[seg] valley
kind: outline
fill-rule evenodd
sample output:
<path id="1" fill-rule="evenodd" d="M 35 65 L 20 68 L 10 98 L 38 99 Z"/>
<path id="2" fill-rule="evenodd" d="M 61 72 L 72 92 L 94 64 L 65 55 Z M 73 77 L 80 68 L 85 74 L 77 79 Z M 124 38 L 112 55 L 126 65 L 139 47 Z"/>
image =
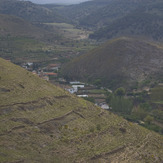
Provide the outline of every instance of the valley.
<path id="1" fill-rule="evenodd" d="M 163 133 L 163 38 L 162 0 L 140 0 L 136 1 L 124 0 L 94 0 L 72 5 L 52 4 L 35 4 L 30 1 L 12 0 L 0 0 L 0 162 L 5 163 L 13 163 L 20 162 L 24 163 L 31 162 L 37 163 L 53 162 L 58 163 L 93 162 L 112 163 L 117 162 L 128 163 L 143 162 L 158 163 L 163 162 L 163 141 L 162 137 Z"/>

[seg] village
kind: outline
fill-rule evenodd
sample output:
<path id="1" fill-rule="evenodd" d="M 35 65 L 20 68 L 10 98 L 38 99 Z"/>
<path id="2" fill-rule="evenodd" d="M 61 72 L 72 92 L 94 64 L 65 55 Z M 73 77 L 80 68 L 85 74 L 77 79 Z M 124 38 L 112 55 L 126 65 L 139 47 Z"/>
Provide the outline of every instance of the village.
<path id="1" fill-rule="evenodd" d="M 112 108 L 107 104 L 106 100 L 107 96 L 108 91 L 110 93 L 112 93 L 112 91 L 108 89 L 102 87 L 98 87 L 94 85 L 89 84 L 78 81 L 67 81 L 64 79 L 59 77 L 58 74 L 61 65 L 60 63 L 54 64 L 50 64 L 45 67 L 41 68 L 33 63 L 31 62 L 27 62 L 29 63 L 24 63 L 20 66 L 22 67 L 29 71 L 31 71 L 34 75 L 38 75 L 39 77 L 56 85 L 64 89 L 70 93 L 73 94 L 77 95 L 79 97 L 94 103 L 95 105 L 107 110 Z"/>

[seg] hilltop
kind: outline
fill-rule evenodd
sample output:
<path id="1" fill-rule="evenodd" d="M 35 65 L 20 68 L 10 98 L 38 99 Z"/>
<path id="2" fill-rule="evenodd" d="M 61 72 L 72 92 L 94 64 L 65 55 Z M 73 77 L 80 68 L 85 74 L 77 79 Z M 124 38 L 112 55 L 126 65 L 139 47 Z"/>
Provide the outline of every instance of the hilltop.
<path id="1" fill-rule="evenodd" d="M 52 11 L 49 9 L 40 5 L 32 3 L 33 2 L 28 1 L 10 0 L 0 0 L 0 14 L 14 15 L 18 17 L 20 17 L 31 22 L 39 23 L 52 22 L 64 22 L 66 21 L 62 16 L 58 14 L 58 12 L 54 10 Z"/>
<path id="2" fill-rule="evenodd" d="M 150 78 L 156 79 L 161 78 L 163 71 L 162 72 L 163 58 L 163 50 L 162 46 L 155 43 L 149 42 L 134 38 L 129 38 L 124 37 L 111 40 L 99 47 L 91 51 L 86 54 L 76 58 L 69 63 L 63 67 L 62 73 L 66 78 L 70 79 L 81 80 L 89 82 L 92 82 L 98 79 L 101 79 L 102 85 L 108 87 L 112 88 L 116 88 L 122 86 L 129 88 L 131 83 L 131 85 L 141 81 L 146 80 Z"/>
<path id="3" fill-rule="evenodd" d="M 114 114 L 97 107 L 90 103 L 71 95 L 67 92 L 43 80 L 29 72 L 7 61 L 0 59 L 0 140 L 0 158 L 1 162 L 53 162 L 55 159 L 55 162 L 96 162 L 100 161 L 105 162 L 143 162 L 147 161 L 152 162 L 163 162 L 162 137 L 135 124 L 128 122 L 122 118 L 115 115 Z"/>

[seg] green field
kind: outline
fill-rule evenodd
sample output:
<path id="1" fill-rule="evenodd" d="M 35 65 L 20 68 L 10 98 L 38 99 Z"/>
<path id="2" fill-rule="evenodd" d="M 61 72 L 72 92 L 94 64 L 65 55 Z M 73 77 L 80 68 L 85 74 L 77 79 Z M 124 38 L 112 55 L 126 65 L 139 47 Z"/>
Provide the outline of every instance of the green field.
<path id="1" fill-rule="evenodd" d="M 88 39 L 90 33 L 92 32 L 88 31 L 85 31 L 80 29 L 74 28 L 76 27 L 70 24 L 64 23 L 46 23 L 46 25 L 53 26 L 54 29 L 59 30 L 61 34 L 62 34 L 67 38 L 71 39 L 76 40 Z"/>
<path id="2" fill-rule="evenodd" d="M 64 38 L 55 42 L 48 43 L 40 40 L 37 40 L 32 38 L 21 36 L 17 37 L 9 36 L 1 36 L 0 39 L 0 57 L 11 60 L 11 61 L 16 63 L 29 62 L 48 62 L 49 60 L 53 60 L 53 58 L 58 58 L 62 60 L 64 59 L 62 58 L 70 58 L 75 56 L 78 54 L 83 53 L 94 47 L 95 45 L 90 44 L 90 42 L 82 40 L 81 41 L 77 40 L 68 40 Z"/>

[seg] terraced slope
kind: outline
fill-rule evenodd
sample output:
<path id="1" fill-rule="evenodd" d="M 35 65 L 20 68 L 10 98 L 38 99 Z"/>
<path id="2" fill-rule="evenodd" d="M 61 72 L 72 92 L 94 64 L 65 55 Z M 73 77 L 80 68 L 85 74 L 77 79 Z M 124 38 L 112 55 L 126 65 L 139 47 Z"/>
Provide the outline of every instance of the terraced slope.
<path id="1" fill-rule="evenodd" d="M 140 162 L 157 162 L 159 163 L 163 161 L 163 141 L 162 137 L 135 124 L 127 122 L 122 118 L 115 115 L 109 112 L 96 107 L 92 104 L 69 94 L 63 90 L 52 85 L 27 71 L 0 58 L 0 162 L 4 163 L 9 162 L 20 162 L 25 163 L 30 162 L 34 163 L 57 162 L 100 162 L 127 162 L 131 163 Z"/>

